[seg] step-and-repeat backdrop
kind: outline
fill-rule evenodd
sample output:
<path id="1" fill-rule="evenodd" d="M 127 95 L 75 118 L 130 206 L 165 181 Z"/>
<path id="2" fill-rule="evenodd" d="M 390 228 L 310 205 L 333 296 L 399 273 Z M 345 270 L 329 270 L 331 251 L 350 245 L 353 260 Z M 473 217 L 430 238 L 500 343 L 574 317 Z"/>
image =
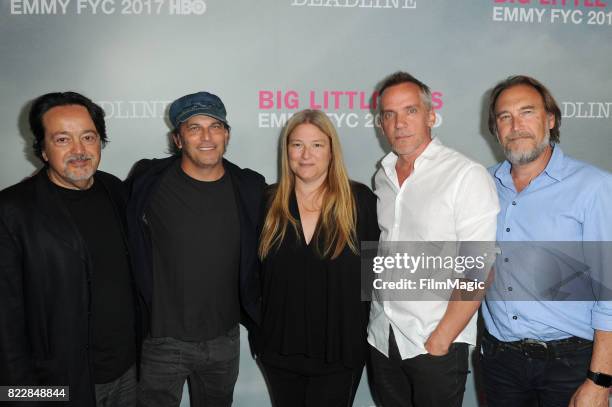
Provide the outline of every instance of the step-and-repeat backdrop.
<path id="1" fill-rule="evenodd" d="M 339 130 L 350 177 L 370 185 L 377 163 L 389 148 L 375 129 L 376 86 L 388 73 L 406 69 L 431 87 L 437 120 L 434 132 L 446 144 L 488 166 L 501 159 L 500 150 L 486 128 L 486 94 L 496 82 L 512 74 L 522 73 L 537 77 L 549 87 L 562 109 L 561 146 L 571 155 L 612 171 L 612 1 L 604 0 L 192 0 L 0 0 L 0 189 L 18 182 L 41 166 L 31 151 L 31 137 L 27 124 L 27 107 L 33 98 L 48 91 L 73 90 L 83 93 L 105 107 L 110 141 L 103 153 L 101 168 L 124 178 L 135 161 L 144 157 L 163 157 L 168 151 L 167 106 L 174 98 L 203 89 L 218 94 L 227 105 L 229 121 L 233 128 L 227 157 L 238 164 L 260 171 L 270 183 L 276 181 L 278 136 L 287 117 L 303 108 L 318 108 L 327 112 Z M 270 401 L 260 371 L 249 356 L 243 334 L 243 358 L 235 397 L 237 406 L 268 406 Z M 355 405 L 362 407 L 373 405 L 366 381 L 362 380 Z M 469 380 L 464 406 L 477 406 L 478 380 Z"/>

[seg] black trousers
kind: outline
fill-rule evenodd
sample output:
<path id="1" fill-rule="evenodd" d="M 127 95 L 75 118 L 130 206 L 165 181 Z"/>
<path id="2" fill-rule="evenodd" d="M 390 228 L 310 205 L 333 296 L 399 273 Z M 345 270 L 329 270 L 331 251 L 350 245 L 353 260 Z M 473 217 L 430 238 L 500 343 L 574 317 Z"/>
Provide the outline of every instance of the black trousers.
<path id="1" fill-rule="evenodd" d="M 586 380 L 586 373 L 589 367 L 592 353 L 592 342 L 575 338 L 575 343 L 564 343 L 562 347 L 555 347 L 555 344 L 539 351 L 530 353 L 530 349 L 519 350 L 505 342 L 501 342 L 486 332 L 483 337 L 480 357 L 488 407 L 525 407 L 529 406 L 550 407 L 567 407 L 574 392 Z"/>
<path id="2" fill-rule="evenodd" d="M 347 407 L 351 406 L 361 378 L 363 367 L 353 369 L 337 365 L 329 368 L 322 365 L 313 367 L 311 363 L 302 364 L 299 360 L 301 358 L 293 358 L 288 362 L 283 360 L 282 364 L 266 362 L 265 357 L 260 359 L 260 363 L 264 371 L 269 386 L 274 407 Z M 274 362 L 278 362 L 278 357 L 276 357 Z"/>
<path id="3" fill-rule="evenodd" d="M 426 354 L 402 360 L 391 328 L 389 340 L 389 358 L 373 347 L 370 347 L 374 389 L 379 403 L 384 407 L 461 407 L 468 373 L 468 343 L 455 343 L 451 345 L 448 354 L 441 356 L 434 356 Z"/>

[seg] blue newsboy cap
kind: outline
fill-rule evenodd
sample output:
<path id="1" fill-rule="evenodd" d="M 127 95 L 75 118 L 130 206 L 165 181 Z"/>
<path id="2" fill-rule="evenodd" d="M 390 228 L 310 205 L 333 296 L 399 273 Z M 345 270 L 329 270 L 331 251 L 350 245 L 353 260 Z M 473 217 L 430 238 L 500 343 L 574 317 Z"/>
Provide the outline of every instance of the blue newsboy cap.
<path id="1" fill-rule="evenodd" d="M 169 120 L 176 130 L 181 123 L 196 115 L 204 115 L 212 117 L 219 120 L 228 125 L 225 106 L 219 97 L 213 94 L 206 92 L 200 92 L 183 96 L 176 100 L 170 105 L 169 114 Z"/>

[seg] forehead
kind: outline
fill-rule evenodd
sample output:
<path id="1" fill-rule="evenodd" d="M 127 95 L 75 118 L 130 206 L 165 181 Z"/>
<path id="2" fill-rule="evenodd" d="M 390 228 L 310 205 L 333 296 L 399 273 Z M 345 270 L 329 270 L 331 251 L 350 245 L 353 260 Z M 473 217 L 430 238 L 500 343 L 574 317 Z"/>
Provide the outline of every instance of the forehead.
<path id="1" fill-rule="evenodd" d="M 422 104 L 420 88 L 416 84 L 407 82 L 398 84 L 385 89 L 381 97 L 381 106 L 383 110 L 387 109 L 391 109 L 395 107 L 401 107 Z"/>
<path id="2" fill-rule="evenodd" d="M 533 106 L 543 106 L 544 102 L 543 98 L 535 88 L 527 85 L 516 85 L 501 92 L 495 104 L 495 110 L 498 111 L 513 107 L 518 107 L 530 105 Z"/>
<path id="3" fill-rule="evenodd" d="M 328 138 L 326 134 L 323 132 L 316 126 L 310 123 L 302 123 L 294 128 L 289 137 L 290 140 L 298 139 L 303 140 L 324 140 Z"/>
<path id="4" fill-rule="evenodd" d="M 54 107 L 45 112 L 42 118 L 42 122 L 46 133 L 55 133 L 63 131 L 86 130 L 95 130 L 95 126 L 91 117 L 88 111 L 84 106 L 78 105 L 66 105 Z"/>
<path id="5" fill-rule="evenodd" d="M 215 118 L 205 115 L 194 115 L 182 123 L 185 125 L 197 124 L 204 125 L 210 125 L 214 123 L 221 123 L 221 121 Z"/>

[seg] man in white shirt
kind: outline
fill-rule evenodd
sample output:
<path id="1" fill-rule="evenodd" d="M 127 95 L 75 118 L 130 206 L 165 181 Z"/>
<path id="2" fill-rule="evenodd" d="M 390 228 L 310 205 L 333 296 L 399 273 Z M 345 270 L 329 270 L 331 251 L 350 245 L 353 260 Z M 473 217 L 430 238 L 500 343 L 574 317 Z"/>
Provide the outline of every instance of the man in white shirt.
<path id="1" fill-rule="evenodd" d="M 430 135 L 435 119 L 429 87 L 408 73 L 397 72 L 386 79 L 380 88 L 380 125 L 392 148 L 392 152 L 383 159 L 375 178 L 376 193 L 379 199 L 377 210 L 382 242 L 494 241 L 499 204 L 494 184 L 485 168 L 444 145 Z M 372 303 L 368 331 L 376 395 L 383 406 L 445 406 L 461 406 L 468 370 L 468 345 L 476 344 L 476 312 L 480 304 L 480 300 L 460 301 L 382 301 L 374 296 Z"/>

